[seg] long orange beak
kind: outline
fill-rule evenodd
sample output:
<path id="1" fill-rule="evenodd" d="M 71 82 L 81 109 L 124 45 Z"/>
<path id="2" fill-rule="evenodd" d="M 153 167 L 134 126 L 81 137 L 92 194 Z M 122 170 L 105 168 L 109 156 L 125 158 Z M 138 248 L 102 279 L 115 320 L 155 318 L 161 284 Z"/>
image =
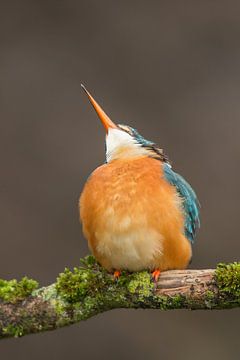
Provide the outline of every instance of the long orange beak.
<path id="1" fill-rule="evenodd" d="M 84 86 L 84 85 L 81 84 L 82 89 L 84 90 L 88 97 L 96 112 L 105 128 L 107 133 L 110 128 L 117 128 L 117 125 L 113 123 L 100 106 L 94 99 L 92 96 Z"/>

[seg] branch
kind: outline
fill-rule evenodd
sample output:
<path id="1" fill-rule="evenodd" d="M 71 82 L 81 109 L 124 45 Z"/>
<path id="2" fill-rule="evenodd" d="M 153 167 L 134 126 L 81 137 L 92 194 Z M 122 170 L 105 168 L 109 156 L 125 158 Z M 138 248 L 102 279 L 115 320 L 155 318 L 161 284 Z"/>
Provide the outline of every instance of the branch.
<path id="1" fill-rule="evenodd" d="M 8 281 L 0 279 L 0 338 L 22 336 L 26 334 L 35 333 L 55 329 L 85 320 L 102 312 L 117 308 L 143 308 L 164 310 L 175 309 L 225 309 L 240 307 L 240 263 L 224 264 L 219 264 L 216 270 L 211 269 L 205 270 L 175 270 L 163 272 L 157 284 L 152 281 L 150 273 L 146 271 L 135 273 L 122 272 L 118 282 L 98 264 L 91 255 L 81 260 L 82 265 L 72 271 L 67 269 L 59 276 L 54 284 L 37 289 L 37 282 L 26 277 L 18 282 L 14 280 Z"/>

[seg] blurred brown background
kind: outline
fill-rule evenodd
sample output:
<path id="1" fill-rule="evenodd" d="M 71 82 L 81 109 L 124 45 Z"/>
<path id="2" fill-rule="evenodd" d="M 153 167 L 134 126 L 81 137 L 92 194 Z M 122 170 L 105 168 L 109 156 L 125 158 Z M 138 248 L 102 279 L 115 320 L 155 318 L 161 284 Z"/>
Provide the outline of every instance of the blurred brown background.
<path id="1" fill-rule="evenodd" d="M 52 283 L 65 266 L 73 267 L 88 251 L 78 220 L 77 198 L 90 172 L 104 161 L 104 130 L 80 88 L 80 82 L 84 83 L 100 102 L 114 121 L 131 125 L 163 147 L 178 171 L 187 178 L 197 192 L 202 205 L 202 227 L 195 245 L 192 268 L 214 267 L 218 262 L 240 260 L 239 217 L 240 147 L 239 143 L 240 123 L 240 3 L 236 1 L 70 1 L 1 1 L 0 6 L 0 157 L 1 173 L 0 182 L 1 248 L 0 277 L 9 279 L 27 274 L 45 284 Z M 160 359 L 239 359 L 239 310 L 203 312 L 175 311 L 170 312 L 117 310 L 97 316 L 83 323 L 56 331 L 2 342 L 0 348 L 0 359 Z"/>

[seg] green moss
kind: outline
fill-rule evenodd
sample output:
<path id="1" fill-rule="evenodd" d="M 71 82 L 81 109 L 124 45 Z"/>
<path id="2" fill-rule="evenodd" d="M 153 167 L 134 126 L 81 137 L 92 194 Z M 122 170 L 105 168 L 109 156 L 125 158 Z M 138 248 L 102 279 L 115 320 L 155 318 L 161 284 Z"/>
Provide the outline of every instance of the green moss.
<path id="1" fill-rule="evenodd" d="M 88 317 L 89 314 L 95 311 L 102 311 L 105 309 L 120 307 L 132 307 L 139 302 L 143 301 L 150 296 L 154 287 L 150 274 L 146 271 L 130 274 L 123 271 L 119 279 L 118 280 L 114 279 L 113 274 L 109 273 L 100 266 L 92 256 L 89 256 L 82 260 L 81 261 L 81 267 L 75 267 L 72 271 L 66 268 L 64 272 L 59 275 L 56 282 L 56 289 L 57 293 L 64 302 L 65 300 L 65 307 L 60 305 L 59 312 L 68 311 L 68 307 L 74 305 L 75 315 L 82 318 Z"/>
<path id="2" fill-rule="evenodd" d="M 85 258 L 81 259 L 80 260 L 81 266 L 82 264 L 84 268 L 88 268 L 95 269 L 100 267 L 100 266 L 97 262 L 94 256 L 90 255 L 86 256 Z"/>
<path id="3" fill-rule="evenodd" d="M 57 279 L 56 286 L 57 292 L 67 301 L 72 303 L 80 300 L 85 297 L 88 291 L 89 287 L 89 281 L 91 281 L 93 277 L 91 271 L 87 270 L 80 269 L 75 267 L 72 272 L 67 268 L 61 273 Z"/>
<path id="4" fill-rule="evenodd" d="M 38 286 L 38 282 L 34 280 L 23 277 L 19 282 L 15 279 L 9 281 L 1 279 L 0 280 L 0 299 L 5 300 L 3 301 L 14 303 L 21 300 L 25 299 L 28 296 L 32 294 L 33 290 L 35 290 Z"/>
<path id="5" fill-rule="evenodd" d="M 186 302 L 186 298 L 183 296 L 179 294 L 176 295 L 168 298 L 168 305 L 173 309 L 182 308 L 184 303 Z"/>
<path id="6" fill-rule="evenodd" d="M 15 337 L 20 337 L 24 335 L 24 330 L 22 326 L 21 325 L 17 325 L 15 326 L 11 324 L 6 327 L 4 327 L 2 331 L 4 336 Z"/>
<path id="7" fill-rule="evenodd" d="M 213 291 L 209 290 L 208 289 L 205 293 L 205 297 L 204 302 L 207 308 L 211 309 L 216 307 L 216 295 Z"/>
<path id="8" fill-rule="evenodd" d="M 90 296 L 96 293 L 96 289 L 98 293 L 113 281 L 112 280 L 110 275 L 102 268 L 100 267 L 92 256 L 88 256 L 80 261 L 83 266 L 73 268 L 73 271 L 67 268 L 65 268 L 64 272 L 59 275 L 56 282 L 56 289 L 58 294 L 66 301 L 70 303 L 74 303 L 83 300 L 86 296 Z"/>
<path id="9" fill-rule="evenodd" d="M 207 300 L 213 300 L 215 297 L 215 295 L 213 291 L 209 290 L 208 289 L 205 293 L 205 296 Z"/>
<path id="10" fill-rule="evenodd" d="M 165 310 L 176 309 L 185 307 L 186 301 L 185 297 L 177 294 L 177 295 L 170 296 L 162 295 L 163 296 L 158 295 L 154 295 L 152 299 L 151 298 L 150 308 L 154 308 L 162 310 Z"/>
<path id="11" fill-rule="evenodd" d="M 157 300 L 156 298 L 157 302 L 157 308 L 161 309 L 162 310 L 167 310 L 171 308 L 171 306 L 169 302 L 169 297 L 165 296 L 159 296 Z"/>
<path id="12" fill-rule="evenodd" d="M 222 263 L 218 264 L 215 274 L 217 284 L 220 292 L 223 293 L 234 296 L 235 297 L 239 297 L 240 295 L 240 262 L 236 262 L 228 264 L 224 264 Z"/>
<path id="13" fill-rule="evenodd" d="M 76 267 L 71 271 L 67 269 L 57 278 L 56 285 L 56 290 L 58 295 L 56 308 L 60 323 L 62 324 L 62 319 L 71 317 L 73 322 L 86 319 L 95 313 L 99 313 L 108 307 L 110 302 L 109 303 L 112 294 L 111 287 L 113 285 L 115 286 L 112 275 L 110 275 L 95 262 L 91 256 L 86 258 L 80 263 L 86 267 Z"/>
<path id="14" fill-rule="evenodd" d="M 151 280 L 151 275 L 146 271 L 141 271 L 143 272 L 134 273 L 129 276 L 129 279 L 126 285 L 127 285 L 127 290 L 132 294 L 136 294 L 138 297 L 140 301 L 144 301 L 144 299 L 150 296 L 154 287 L 154 285 L 152 281 Z"/>
<path id="15" fill-rule="evenodd" d="M 56 314 L 61 317 L 64 313 L 66 309 L 65 304 L 60 302 L 55 302 L 54 306 L 55 308 Z"/>
<path id="16" fill-rule="evenodd" d="M 58 278 L 56 284 L 57 293 L 64 302 L 57 306 L 59 313 L 69 312 L 70 307 L 74 310 L 74 316 L 78 319 L 83 319 L 88 317 L 95 312 L 97 313 L 106 309 L 125 307 L 134 308 L 138 308 L 140 302 L 142 307 L 158 308 L 163 310 L 180 308 L 186 305 L 186 298 L 180 295 L 168 296 L 163 296 L 155 295 L 155 285 L 152 280 L 151 275 L 148 271 L 144 271 L 132 273 L 122 271 L 119 279 L 117 280 L 110 274 L 100 266 L 91 255 L 80 261 L 82 266 L 73 268 L 73 271 L 66 269 Z"/>

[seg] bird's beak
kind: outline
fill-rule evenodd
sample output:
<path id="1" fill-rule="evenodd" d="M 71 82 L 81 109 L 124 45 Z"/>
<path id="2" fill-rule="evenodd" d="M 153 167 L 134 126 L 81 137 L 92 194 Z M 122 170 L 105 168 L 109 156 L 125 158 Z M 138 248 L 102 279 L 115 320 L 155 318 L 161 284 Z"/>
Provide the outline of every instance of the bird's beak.
<path id="1" fill-rule="evenodd" d="M 82 89 L 84 90 L 88 97 L 96 112 L 105 128 L 107 134 L 110 128 L 116 129 L 117 127 L 117 125 L 113 123 L 100 106 L 94 99 L 92 96 L 84 86 L 84 85 L 81 84 Z"/>

